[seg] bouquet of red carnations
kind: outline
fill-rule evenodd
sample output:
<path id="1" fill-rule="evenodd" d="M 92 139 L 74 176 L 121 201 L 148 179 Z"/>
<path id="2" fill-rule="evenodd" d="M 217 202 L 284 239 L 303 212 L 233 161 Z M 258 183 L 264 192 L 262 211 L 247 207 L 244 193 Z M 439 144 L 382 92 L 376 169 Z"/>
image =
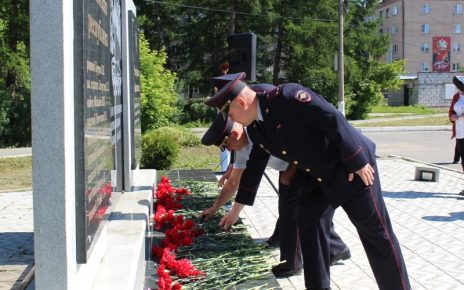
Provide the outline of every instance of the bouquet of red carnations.
<path id="1" fill-rule="evenodd" d="M 270 267 L 268 263 L 271 256 L 269 250 L 265 249 L 264 245 L 256 243 L 248 234 L 245 226 L 239 222 L 231 232 L 224 232 L 217 225 L 225 210 L 218 211 L 216 217 L 204 222 L 197 221 L 196 218 L 201 211 L 209 207 L 217 196 L 217 184 L 212 182 L 186 181 L 177 181 L 179 188 L 174 188 L 168 178 L 163 177 L 157 187 L 154 220 L 156 229 L 165 233 L 165 238 L 152 248 L 152 253 L 159 261 L 159 266 L 157 270 L 159 289 L 225 289 L 249 280 L 257 280 L 269 273 Z"/>

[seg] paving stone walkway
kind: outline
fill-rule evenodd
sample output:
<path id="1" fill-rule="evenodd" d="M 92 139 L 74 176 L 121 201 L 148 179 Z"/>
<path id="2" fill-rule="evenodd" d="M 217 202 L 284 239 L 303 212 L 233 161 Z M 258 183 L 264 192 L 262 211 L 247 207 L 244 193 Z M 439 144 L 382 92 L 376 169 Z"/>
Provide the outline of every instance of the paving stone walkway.
<path id="1" fill-rule="evenodd" d="M 384 195 L 395 232 L 401 244 L 411 283 L 413 289 L 428 289 L 432 290 L 443 289 L 464 289 L 464 197 L 457 195 L 464 187 L 464 181 L 462 173 L 454 170 L 440 169 L 440 182 L 426 182 L 414 181 L 415 166 L 433 166 L 400 158 L 382 158 L 377 160 Z M 352 258 L 331 267 L 332 289 L 354 290 L 371 289 L 378 289 L 367 259 L 355 229 L 342 209 L 338 208 L 335 214 L 334 221 L 337 232 L 350 248 L 352 254 Z M 246 207 L 242 215 L 245 223 L 251 225 L 252 237 L 259 239 L 265 239 L 272 233 L 277 213 L 277 196 L 264 177 L 254 207 Z M 278 279 L 282 289 L 305 289 L 303 274 L 288 278 Z M 276 185 L 277 179 L 277 172 L 269 169 L 268 174 Z M 279 250 L 274 250 L 275 262 L 279 260 Z"/>
<path id="2" fill-rule="evenodd" d="M 34 257 L 33 244 L 33 222 L 32 199 L 32 191 L 23 192 L 0 193 L 0 289 L 20 289 L 23 281 L 33 266 Z"/>

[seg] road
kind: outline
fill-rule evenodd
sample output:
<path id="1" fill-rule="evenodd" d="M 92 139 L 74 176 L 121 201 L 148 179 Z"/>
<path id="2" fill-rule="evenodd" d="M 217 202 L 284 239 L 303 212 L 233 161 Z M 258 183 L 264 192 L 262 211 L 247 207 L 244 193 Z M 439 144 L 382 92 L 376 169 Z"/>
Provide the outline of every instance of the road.
<path id="1" fill-rule="evenodd" d="M 461 164 L 451 164 L 453 158 L 455 142 L 455 139 L 450 140 L 451 132 L 449 131 L 397 131 L 393 132 L 362 132 L 377 144 L 377 155 L 382 156 L 395 155 L 414 159 L 452 168 L 458 170 L 462 170 Z"/>
<path id="2" fill-rule="evenodd" d="M 452 168 L 458 170 L 462 170 L 461 164 L 449 164 L 452 160 L 455 141 L 450 139 L 451 131 L 408 131 L 376 132 L 362 132 L 377 144 L 377 155 L 382 156 L 395 155 L 414 159 Z M 11 148 L 9 149 L 0 149 L 0 157 L 15 155 L 31 155 L 31 148 Z M 196 134 L 201 137 L 206 129 L 202 128 L 197 130 Z"/>

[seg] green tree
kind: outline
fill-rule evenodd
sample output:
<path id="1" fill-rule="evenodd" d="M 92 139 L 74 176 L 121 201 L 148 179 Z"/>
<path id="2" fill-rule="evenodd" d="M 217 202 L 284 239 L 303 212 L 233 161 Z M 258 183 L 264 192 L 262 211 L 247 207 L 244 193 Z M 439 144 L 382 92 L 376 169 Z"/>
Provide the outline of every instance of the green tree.
<path id="1" fill-rule="evenodd" d="M 153 9 L 140 9 L 139 17 L 146 20 L 142 21 L 143 29 L 157 32 L 157 37 L 151 38 L 153 47 L 167 46 L 168 62 L 188 89 L 188 95 L 191 96 L 193 87 L 198 88 L 203 92 L 211 92 L 211 85 L 206 81 L 208 77 L 219 74 L 218 66 L 228 54 L 227 37 L 230 33 L 253 32 L 258 35 L 257 64 L 257 81 L 278 84 L 285 82 L 297 82 L 319 93 L 335 105 L 338 99 L 338 75 L 334 68 L 334 63 L 338 50 L 338 0 L 255 0 L 251 1 L 237 0 L 203 0 L 199 1 L 181 0 L 153 4 L 148 0 L 139 0 L 141 7 L 148 7 L 150 2 Z M 379 21 L 366 21 L 374 13 L 379 1 L 373 0 L 354 0 L 345 2 L 345 90 L 348 106 L 348 118 L 361 118 L 365 116 L 371 105 L 379 101 L 382 90 L 398 84 L 396 75 L 402 71 L 401 64 L 382 64 L 376 60 L 387 51 L 388 37 L 378 33 Z M 379 78 L 378 71 L 384 71 L 391 79 Z"/>
<path id="2" fill-rule="evenodd" d="M 389 42 L 388 35 L 378 33 L 380 20 L 374 21 L 366 21 L 370 15 L 373 15 L 378 4 L 378 1 L 370 0 L 372 1 L 351 1 L 348 7 L 348 13 L 346 13 L 345 46 L 345 56 L 346 62 L 345 69 L 347 109 L 347 117 L 351 119 L 364 119 L 367 115 L 373 105 L 377 105 L 383 98 L 382 92 L 399 87 L 401 83 L 398 76 L 404 71 L 404 61 L 398 61 L 391 63 L 382 63 L 377 60 L 386 53 Z"/>
<path id="3" fill-rule="evenodd" d="M 166 62 L 166 54 L 164 50 L 156 51 L 150 49 L 148 42 L 142 32 L 140 35 L 140 62 L 141 78 L 141 110 L 142 114 L 141 118 L 142 128 L 142 132 L 157 128 L 169 124 L 174 118 L 179 111 L 175 105 L 178 98 L 175 88 L 175 84 L 176 78 L 175 74 L 166 69 L 164 66 Z"/>
<path id="4" fill-rule="evenodd" d="M 1 0 L 0 3 L 0 146 L 26 146 L 31 144 L 30 105 L 30 82 L 29 59 L 29 2 L 26 0 Z"/>
<path id="5" fill-rule="evenodd" d="M 387 64 L 377 61 L 381 55 L 386 53 L 389 41 L 387 36 L 378 33 L 379 21 L 366 21 L 375 11 L 378 1 L 348 1 L 346 8 L 344 27 L 345 77 L 345 96 L 347 100 L 347 117 L 351 119 L 360 119 L 365 118 L 371 107 L 379 102 L 382 98 L 382 91 L 397 87 L 400 83 L 398 76 L 402 71 L 402 62 Z M 338 1 L 332 0 L 318 0 L 299 6 L 289 6 L 288 9 L 298 9 L 308 16 L 301 19 L 288 19 L 283 24 L 284 37 L 284 47 L 288 47 L 282 60 L 282 68 L 285 72 L 288 80 L 298 82 L 322 95 L 335 105 L 338 99 L 338 73 L 333 69 L 335 58 L 338 52 Z"/>
<path id="6" fill-rule="evenodd" d="M 141 28 L 146 32 L 150 31 L 154 35 L 147 36 L 153 48 L 166 47 L 168 58 L 167 64 L 169 68 L 177 73 L 178 78 L 182 80 L 183 90 L 188 97 L 193 97 L 194 89 L 198 89 L 202 95 L 209 95 L 212 91 L 211 84 L 207 81 L 208 77 L 215 76 L 221 74 L 219 66 L 227 57 L 229 50 L 227 42 L 227 38 L 231 33 L 254 32 L 258 35 L 258 49 L 257 58 L 259 77 L 265 81 L 270 81 L 270 76 L 267 68 L 272 65 L 272 54 L 268 49 L 273 41 L 273 28 L 269 24 L 268 10 L 272 10 L 272 0 L 257 0 L 253 1 L 239 0 L 202 0 L 198 1 L 188 0 L 171 1 L 167 3 L 153 3 L 148 0 L 136 1 Z M 232 13 L 228 11 L 243 11 L 247 13 Z M 196 8 L 201 7 L 206 9 Z"/>

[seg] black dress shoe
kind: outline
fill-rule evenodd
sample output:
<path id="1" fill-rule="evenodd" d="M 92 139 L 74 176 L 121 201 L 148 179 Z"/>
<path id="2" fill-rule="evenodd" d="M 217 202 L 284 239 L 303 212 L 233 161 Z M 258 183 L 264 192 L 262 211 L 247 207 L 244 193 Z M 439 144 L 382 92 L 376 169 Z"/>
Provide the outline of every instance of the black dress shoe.
<path id="1" fill-rule="evenodd" d="M 451 163 L 456 164 L 460 161 L 459 160 L 455 160 Z"/>
<path id="2" fill-rule="evenodd" d="M 349 249 L 347 247 L 346 249 L 336 256 L 332 257 L 331 256 L 330 262 L 330 266 L 332 266 L 336 263 L 341 260 L 346 260 L 351 258 L 351 254 Z"/>
<path id="3" fill-rule="evenodd" d="M 272 248 L 276 248 L 280 246 L 280 242 L 279 237 L 278 235 L 273 235 L 267 240 L 266 241 L 266 242 L 268 246 L 268 247 Z"/>
<path id="4" fill-rule="evenodd" d="M 288 266 L 284 263 L 285 264 L 281 264 L 274 266 L 273 266 L 271 270 L 275 277 L 278 278 L 290 277 L 291 276 L 301 274 L 302 270 L 302 268 L 298 268 L 294 269 L 288 268 Z"/>
<path id="5" fill-rule="evenodd" d="M 329 288 L 307 288 L 307 290 L 331 290 L 330 286 Z"/>

